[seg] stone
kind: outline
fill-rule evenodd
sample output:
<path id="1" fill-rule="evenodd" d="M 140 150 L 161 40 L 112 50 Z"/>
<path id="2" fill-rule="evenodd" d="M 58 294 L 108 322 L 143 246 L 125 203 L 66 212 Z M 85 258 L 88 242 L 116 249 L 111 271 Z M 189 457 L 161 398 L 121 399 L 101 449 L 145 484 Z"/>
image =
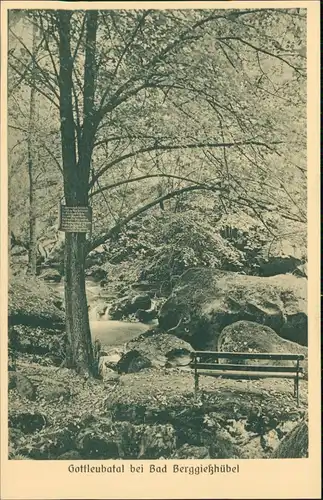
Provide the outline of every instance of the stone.
<path id="1" fill-rule="evenodd" d="M 103 365 L 99 369 L 99 374 L 105 383 L 106 382 L 118 382 L 120 379 L 120 375 L 114 371 L 114 370 Z"/>
<path id="2" fill-rule="evenodd" d="M 111 319 L 118 320 L 136 314 L 138 310 L 147 311 L 151 308 L 152 302 L 150 296 L 147 294 L 142 294 L 144 295 L 127 296 L 116 300 L 111 306 L 109 310 L 109 314 Z"/>
<path id="3" fill-rule="evenodd" d="M 168 424 L 164 425 L 150 425 L 145 426 L 141 437 L 138 459 L 154 459 L 167 456 L 173 453 L 176 446 L 176 436 L 175 431 L 172 425 Z"/>
<path id="4" fill-rule="evenodd" d="M 263 448 L 265 452 L 270 452 L 276 450 L 279 445 L 280 441 L 276 430 L 274 429 L 273 429 L 268 432 L 265 435 L 261 436 L 261 445 Z"/>
<path id="5" fill-rule="evenodd" d="M 52 431 L 54 430 L 45 429 L 34 434 L 30 440 L 28 440 L 28 445 L 23 445 L 17 449 L 17 453 L 34 459 L 43 460 L 47 459 L 52 460 L 75 448 L 75 444 L 73 434 L 70 430 L 64 428 Z"/>
<path id="6" fill-rule="evenodd" d="M 36 388 L 32 382 L 30 381 L 28 377 L 22 374 L 18 373 L 16 373 L 16 389 L 18 393 L 21 397 L 26 398 L 30 400 L 35 400 L 36 398 L 37 392 Z"/>
<path id="7" fill-rule="evenodd" d="M 262 324 L 271 328 L 281 337 L 306 346 L 307 342 L 307 279 L 289 275 L 281 275 L 269 277 L 250 276 L 207 268 L 195 268 L 184 273 L 180 278 L 172 294 L 161 308 L 158 319 L 160 328 L 188 341 L 197 349 L 205 349 L 216 350 L 218 338 L 223 328 L 238 321 L 244 320 Z"/>
<path id="8" fill-rule="evenodd" d="M 136 317 L 140 322 L 145 323 L 151 323 L 157 316 L 157 311 L 153 309 L 154 310 L 148 310 L 138 309 L 136 312 Z"/>
<path id="9" fill-rule="evenodd" d="M 307 264 L 302 264 L 298 266 L 297 267 L 293 273 L 294 277 L 295 276 L 306 278 L 308 277 Z"/>
<path id="10" fill-rule="evenodd" d="M 192 360 L 191 355 L 191 349 L 188 349 L 183 347 L 181 348 L 174 348 L 167 352 L 166 355 L 167 361 L 166 366 L 176 367 L 181 366 L 179 367 L 187 366 L 190 364 Z"/>
<path id="11" fill-rule="evenodd" d="M 39 276 L 40 279 L 42 279 L 47 282 L 59 283 L 61 280 L 61 275 L 58 270 L 49 268 L 49 269 L 44 270 Z"/>
<path id="12" fill-rule="evenodd" d="M 308 448 L 309 444 L 308 437 L 308 425 L 307 416 L 299 422 L 282 440 L 279 445 L 274 451 L 271 456 L 271 458 L 308 458 Z"/>
<path id="13" fill-rule="evenodd" d="M 52 402 L 59 401 L 69 401 L 71 397 L 71 393 L 70 388 L 66 385 L 62 383 L 56 382 L 49 380 L 45 380 L 41 392 L 40 390 L 40 395 L 44 400 Z"/>
<path id="14" fill-rule="evenodd" d="M 8 422 L 9 427 L 20 430 L 25 434 L 35 433 L 33 432 L 39 431 L 48 425 L 48 421 L 47 417 L 43 414 L 38 412 L 20 412 L 9 413 Z"/>
<path id="15" fill-rule="evenodd" d="M 118 459 L 120 456 L 120 445 L 118 436 L 115 435 L 107 430 L 104 432 L 98 429 L 91 428 L 81 431 L 78 435 L 76 441 L 76 446 L 80 453 L 87 459 Z"/>
<path id="16" fill-rule="evenodd" d="M 108 351 L 103 355 L 100 356 L 99 361 L 99 373 L 103 366 L 111 369 L 116 370 L 117 369 L 117 365 L 121 358 L 123 353 L 121 349 L 114 349 L 110 351 Z"/>
<path id="17" fill-rule="evenodd" d="M 186 443 L 178 449 L 176 450 L 174 454 L 171 458 L 174 459 L 194 459 L 198 460 L 205 459 L 209 459 L 210 457 L 208 448 L 204 446 L 196 446 Z"/>
<path id="18" fill-rule="evenodd" d="M 70 450 L 57 457 L 57 460 L 66 460 L 70 461 L 77 460 L 81 460 L 82 458 L 82 457 L 78 451 L 74 450 Z"/>
<path id="19" fill-rule="evenodd" d="M 147 357 L 143 355 L 136 349 L 132 349 L 125 353 L 120 360 L 117 365 L 118 371 L 122 373 L 135 373 L 141 370 L 146 368 L 150 368 L 152 365 L 151 361 Z"/>
<path id="20" fill-rule="evenodd" d="M 172 367 L 188 365 L 190 361 L 190 354 L 193 350 L 190 344 L 170 334 L 161 333 L 157 331 L 151 330 L 136 338 L 127 343 L 124 349 L 125 351 L 117 366 L 119 371 L 129 373 L 129 366 L 132 371 L 135 367 L 136 371 L 149 367 L 160 368 L 168 366 Z"/>
<path id="21" fill-rule="evenodd" d="M 98 265 L 93 265 L 93 266 L 86 270 L 86 276 L 90 277 L 97 281 L 99 281 L 103 280 L 107 278 L 107 273 L 103 268 Z"/>
<path id="22" fill-rule="evenodd" d="M 151 303 L 151 299 L 149 295 L 147 294 L 143 295 L 136 295 L 132 300 L 133 309 L 136 311 L 139 309 L 146 310 L 146 311 L 150 309 L 152 304 Z"/>

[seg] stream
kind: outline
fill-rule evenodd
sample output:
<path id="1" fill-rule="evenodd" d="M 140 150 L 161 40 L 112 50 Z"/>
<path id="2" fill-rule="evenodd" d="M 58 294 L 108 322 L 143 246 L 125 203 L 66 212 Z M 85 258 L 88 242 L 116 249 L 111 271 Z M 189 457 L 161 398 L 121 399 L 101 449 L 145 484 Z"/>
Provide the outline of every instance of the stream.
<path id="1" fill-rule="evenodd" d="M 86 291 L 89 310 L 90 329 L 93 340 L 97 339 L 101 341 L 102 346 L 114 346 L 123 344 L 137 337 L 141 334 L 154 326 L 153 324 L 144 324 L 139 322 L 119 321 L 109 319 L 108 311 L 102 316 L 98 317 L 97 310 L 98 306 L 108 304 L 108 298 L 100 285 L 90 280 L 86 280 Z M 64 283 L 51 283 L 50 285 L 64 300 Z"/>

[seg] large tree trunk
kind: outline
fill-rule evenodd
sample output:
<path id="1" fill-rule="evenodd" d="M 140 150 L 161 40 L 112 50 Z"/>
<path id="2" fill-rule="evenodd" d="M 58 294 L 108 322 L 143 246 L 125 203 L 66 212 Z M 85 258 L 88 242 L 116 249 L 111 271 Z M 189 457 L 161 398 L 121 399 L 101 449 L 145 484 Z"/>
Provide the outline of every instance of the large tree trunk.
<path id="1" fill-rule="evenodd" d="M 85 255 L 86 233 L 65 233 L 65 308 L 67 336 L 66 366 L 74 369 L 85 376 L 92 376 L 96 374 L 96 369 L 94 361 L 91 335 L 90 331 L 85 284 Z M 71 55 L 70 39 L 71 21 L 72 11 L 59 11 L 58 15 L 59 25 L 60 44 L 59 48 L 60 64 L 59 82 L 60 86 L 60 112 L 65 202 L 68 207 L 88 206 L 88 179 L 90 167 L 85 163 L 77 162 L 76 155 L 75 126 L 73 112 L 72 90 L 73 84 L 73 59 Z"/>
<path id="2" fill-rule="evenodd" d="M 37 267 L 37 244 L 36 221 L 36 208 L 35 197 L 36 193 L 35 186 L 35 159 L 36 155 L 35 146 L 35 134 L 34 134 L 36 115 L 36 104 L 35 95 L 36 91 L 32 84 L 30 95 L 29 120 L 28 149 L 28 166 L 29 188 L 29 240 L 28 263 L 28 272 L 33 275 L 36 275 Z M 33 29 L 32 52 L 33 56 L 36 57 L 36 28 L 34 25 Z M 32 76 L 35 77 L 35 64 L 33 60 L 32 65 Z"/>

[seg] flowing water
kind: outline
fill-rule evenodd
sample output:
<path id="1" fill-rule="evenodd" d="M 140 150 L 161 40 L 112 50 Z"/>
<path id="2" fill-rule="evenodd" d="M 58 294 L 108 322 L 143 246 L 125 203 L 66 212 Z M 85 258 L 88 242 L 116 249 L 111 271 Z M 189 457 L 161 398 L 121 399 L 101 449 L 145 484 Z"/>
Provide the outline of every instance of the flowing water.
<path id="1" fill-rule="evenodd" d="M 108 307 L 103 315 L 98 315 L 98 310 L 99 310 L 108 305 L 109 298 L 101 287 L 96 283 L 90 280 L 86 280 L 86 291 L 89 309 L 89 315 L 91 334 L 93 339 L 99 339 L 102 345 L 113 346 L 127 342 L 153 327 L 153 324 L 145 324 L 138 322 L 117 321 L 109 319 L 108 311 Z M 64 298 L 64 283 L 52 283 L 50 286 Z"/>

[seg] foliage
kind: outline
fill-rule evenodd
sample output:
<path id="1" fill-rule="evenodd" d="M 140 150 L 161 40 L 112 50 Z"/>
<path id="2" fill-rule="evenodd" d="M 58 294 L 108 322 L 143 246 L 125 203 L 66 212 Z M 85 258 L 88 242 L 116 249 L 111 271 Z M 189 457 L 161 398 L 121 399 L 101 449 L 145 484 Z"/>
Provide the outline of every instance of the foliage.
<path id="1" fill-rule="evenodd" d="M 94 98 L 94 116 L 102 121 L 97 127 L 92 156 L 93 179 L 88 182 L 94 210 L 94 240 L 129 214 L 134 207 L 143 205 L 159 195 L 190 184 L 185 179 L 211 186 L 219 180 L 227 183 L 229 193 L 223 193 L 222 200 L 215 196 L 217 210 L 224 203 L 227 212 L 252 210 L 254 216 L 261 216 L 264 207 L 270 207 L 282 216 L 292 216 L 299 220 L 306 220 L 305 67 L 304 51 L 306 23 L 306 11 L 293 9 L 207 10 L 183 11 L 119 10 L 98 12 L 95 55 L 96 92 Z M 12 19 L 10 27 L 9 76 L 12 159 L 16 175 L 22 173 L 20 157 L 26 157 L 26 122 L 29 87 L 32 83 L 29 65 L 31 58 L 31 22 L 39 27 L 36 59 L 37 78 L 35 83 L 40 111 L 35 133 L 38 145 L 39 219 L 54 220 L 57 198 L 62 194 L 61 183 L 60 120 L 58 112 L 58 45 L 59 15 L 57 11 L 20 11 Z M 73 118 L 79 140 L 86 117 L 82 114 L 85 84 L 82 80 L 89 45 L 86 39 L 88 15 L 81 11 L 73 11 L 70 34 L 71 49 L 75 54 L 73 69 Z M 19 227 L 23 221 L 22 198 L 23 194 L 11 189 L 11 218 Z M 198 199 L 197 205 L 203 203 L 205 192 Z M 238 144 L 234 146 L 216 146 L 221 143 Z M 209 198 L 209 206 L 214 204 L 214 194 Z M 37 229 L 41 234 L 43 221 Z"/>

